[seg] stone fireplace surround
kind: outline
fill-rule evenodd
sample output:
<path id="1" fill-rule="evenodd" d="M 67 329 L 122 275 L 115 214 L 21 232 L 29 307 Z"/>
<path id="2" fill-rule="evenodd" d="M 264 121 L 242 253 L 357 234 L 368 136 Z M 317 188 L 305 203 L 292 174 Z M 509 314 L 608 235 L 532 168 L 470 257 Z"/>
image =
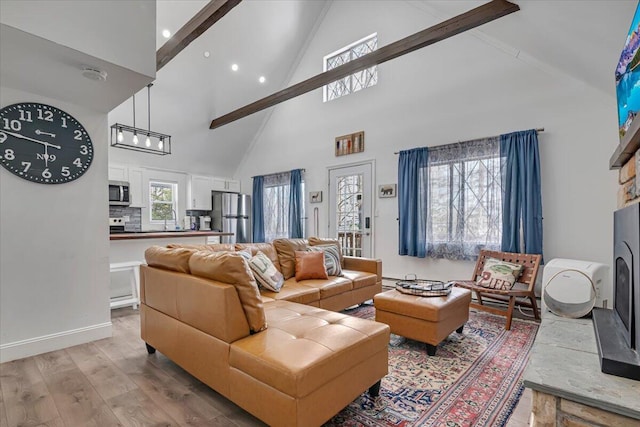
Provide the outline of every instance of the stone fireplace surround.
<path id="1" fill-rule="evenodd" d="M 640 169 L 640 149 L 619 169 L 618 176 L 619 187 L 617 195 L 617 207 L 622 208 L 631 204 L 640 202 L 640 176 L 637 176 L 636 171 Z"/>

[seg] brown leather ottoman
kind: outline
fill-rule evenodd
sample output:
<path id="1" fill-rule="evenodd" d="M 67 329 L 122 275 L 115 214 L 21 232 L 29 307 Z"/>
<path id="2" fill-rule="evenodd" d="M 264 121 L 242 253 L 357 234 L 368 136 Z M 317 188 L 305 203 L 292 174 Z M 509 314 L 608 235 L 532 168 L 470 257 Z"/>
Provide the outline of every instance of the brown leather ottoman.
<path id="1" fill-rule="evenodd" d="M 405 294 L 392 290 L 378 294 L 374 296 L 374 303 L 376 311 L 376 321 L 388 324 L 394 334 L 426 343 L 429 356 L 435 355 L 437 345 L 455 330 L 460 334 L 469 317 L 469 306 L 471 299 L 471 292 L 466 289 L 453 287 L 450 294 L 444 297 L 422 297 Z"/>

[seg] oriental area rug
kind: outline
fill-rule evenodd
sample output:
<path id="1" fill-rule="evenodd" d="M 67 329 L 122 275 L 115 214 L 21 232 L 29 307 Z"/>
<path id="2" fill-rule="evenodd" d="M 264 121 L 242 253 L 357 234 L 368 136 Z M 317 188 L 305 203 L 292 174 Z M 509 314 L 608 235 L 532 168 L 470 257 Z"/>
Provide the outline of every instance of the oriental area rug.
<path id="1" fill-rule="evenodd" d="M 382 381 L 380 397 L 373 399 L 366 392 L 328 422 L 325 427 L 343 426 L 350 427 L 381 427 L 396 426 L 401 427 L 434 426 L 458 427 L 475 426 L 505 426 L 523 391 L 521 376 L 526 364 L 538 327 L 534 322 L 514 319 L 510 331 L 504 331 L 505 318 L 482 312 L 471 311 L 469 320 L 465 326 L 462 334 L 453 333 L 438 346 L 436 355 L 431 357 L 427 355 L 425 344 L 392 334 L 389 346 L 389 373 Z M 344 313 L 363 318 L 375 319 L 375 308 L 371 306 L 362 306 Z"/>

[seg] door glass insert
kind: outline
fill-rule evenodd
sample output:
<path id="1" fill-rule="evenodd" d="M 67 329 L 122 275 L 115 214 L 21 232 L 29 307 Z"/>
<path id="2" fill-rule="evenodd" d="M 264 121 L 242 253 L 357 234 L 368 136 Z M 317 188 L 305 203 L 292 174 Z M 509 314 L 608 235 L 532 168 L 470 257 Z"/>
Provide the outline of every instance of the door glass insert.
<path id="1" fill-rule="evenodd" d="M 336 220 L 338 239 L 342 247 L 343 254 L 349 256 L 362 257 L 362 237 L 364 225 L 362 220 L 363 176 L 362 174 L 341 176 L 337 178 L 336 195 Z"/>

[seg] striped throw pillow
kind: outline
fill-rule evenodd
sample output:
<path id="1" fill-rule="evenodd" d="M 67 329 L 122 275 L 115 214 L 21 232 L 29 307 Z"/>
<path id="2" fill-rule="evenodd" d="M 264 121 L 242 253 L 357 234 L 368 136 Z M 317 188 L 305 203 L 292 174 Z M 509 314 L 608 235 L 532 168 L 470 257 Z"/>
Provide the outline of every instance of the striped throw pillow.
<path id="1" fill-rule="evenodd" d="M 307 250 L 315 252 L 324 252 L 325 267 L 329 276 L 342 276 L 342 269 L 340 261 L 340 254 L 338 249 L 336 245 L 330 244 L 325 245 L 308 246 Z"/>

